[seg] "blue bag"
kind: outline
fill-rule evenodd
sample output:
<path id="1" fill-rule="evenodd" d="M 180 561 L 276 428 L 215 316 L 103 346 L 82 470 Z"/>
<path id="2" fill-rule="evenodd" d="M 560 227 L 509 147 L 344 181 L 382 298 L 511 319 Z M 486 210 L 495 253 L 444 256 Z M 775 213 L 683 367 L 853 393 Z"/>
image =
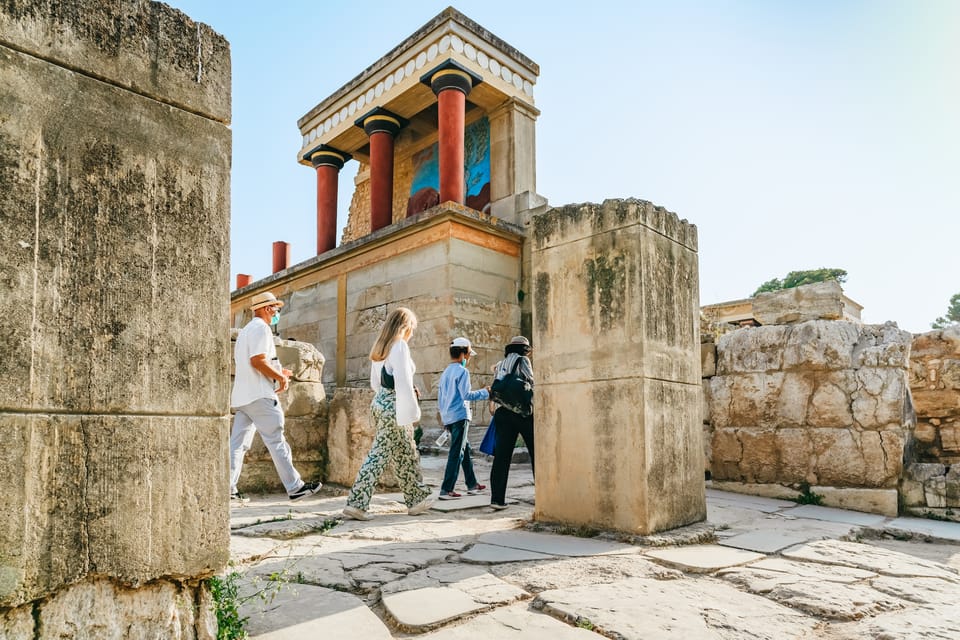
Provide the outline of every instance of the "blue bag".
<path id="1" fill-rule="evenodd" d="M 482 441 L 478 449 L 482 453 L 489 455 L 494 455 L 496 440 L 496 429 L 493 415 L 491 417 L 490 422 Z"/>

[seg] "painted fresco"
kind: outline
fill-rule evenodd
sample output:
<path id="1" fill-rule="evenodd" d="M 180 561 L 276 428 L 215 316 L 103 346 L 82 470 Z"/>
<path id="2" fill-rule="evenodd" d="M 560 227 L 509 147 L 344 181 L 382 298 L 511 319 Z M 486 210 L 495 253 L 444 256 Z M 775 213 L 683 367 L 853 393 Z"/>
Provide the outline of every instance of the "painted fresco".
<path id="1" fill-rule="evenodd" d="M 489 120 L 485 117 L 465 127 L 464 170 L 466 205 L 479 211 L 488 211 L 490 202 L 490 161 Z M 407 215 L 414 215 L 439 203 L 439 157 L 438 144 L 436 143 L 412 156 L 414 172 L 408 203 Z"/>

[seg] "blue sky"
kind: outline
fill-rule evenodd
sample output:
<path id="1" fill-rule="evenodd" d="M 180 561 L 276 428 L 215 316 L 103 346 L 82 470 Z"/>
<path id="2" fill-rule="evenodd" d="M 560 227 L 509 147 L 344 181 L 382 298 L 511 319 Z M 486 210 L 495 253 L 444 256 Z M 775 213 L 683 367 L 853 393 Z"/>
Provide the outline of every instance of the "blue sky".
<path id="1" fill-rule="evenodd" d="M 467 0 L 453 5 L 538 63 L 537 190 L 554 205 L 635 196 L 662 205 L 698 226 L 701 304 L 748 297 L 760 283 L 793 270 L 827 267 L 847 269 L 846 293 L 863 305 L 865 322 L 895 321 L 907 331 L 925 332 L 960 287 L 960 3 L 949 0 L 650 2 L 515 2 Z M 302 141 L 295 121 L 447 6 L 448 2 L 345 2 L 172 0 L 171 4 L 223 34 L 231 43 L 233 74 L 233 140 L 231 285 L 237 273 L 269 276 L 273 240 L 290 241 L 294 264 L 315 253 L 315 176 L 295 160 Z M 338 235 L 344 224 L 357 163 L 350 162 L 341 173 Z"/>

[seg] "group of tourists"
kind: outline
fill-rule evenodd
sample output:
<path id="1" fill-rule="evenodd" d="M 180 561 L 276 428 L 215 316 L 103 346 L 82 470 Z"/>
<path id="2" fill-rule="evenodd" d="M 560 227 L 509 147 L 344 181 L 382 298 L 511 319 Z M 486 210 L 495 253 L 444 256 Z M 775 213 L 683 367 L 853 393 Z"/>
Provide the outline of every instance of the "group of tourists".
<path id="1" fill-rule="evenodd" d="M 494 458 L 490 478 L 491 508 L 505 509 L 509 468 L 518 436 L 524 440 L 532 466 L 534 459 L 532 401 L 533 379 L 530 342 L 526 337 L 516 336 L 505 346 L 504 357 L 493 369 L 494 382 L 490 386 L 471 390 L 469 362 L 476 354 L 468 338 L 456 337 L 449 345 L 450 362 L 441 375 L 438 391 L 438 410 L 449 440 L 449 453 L 438 499 L 453 500 L 463 497 L 454 489 L 462 467 L 467 495 L 485 493 L 487 486 L 478 482 L 474 471 L 468 433 L 472 419 L 471 402 L 490 401 L 491 429 L 495 430 Z M 414 423 L 420 421 L 420 391 L 414 384 L 415 365 L 408 344 L 417 327 L 417 318 L 411 310 L 402 306 L 391 311 L 370 351 L 370 385 L 375 393 L 371 406 L 371 417 L 376 429 L 373 444 L 360 469 L 349 494 L 343 516 L 357 520 L 370 520 L 368 509 L 376 484 L 388 462 L 392 460 L 409 515 L 423 514 L 434 504 L 430 489 L 422 482 L 417 463 Z M 260 433 L 291 501 L 317 493 L 322 483 L 303 481 L 293 465 L 291 450 L 283 435 L 284 416 L 277 395 L 287 389 L 291 372 L 279 366 L 271 326 L 276 326 L 283 303 L 268 292 L 254 296 L 251 307 L 255 317 L 240 331 L 235 348 L 236 374 L 230 405 L 236 410 L 230 441 L 230 493 L 232 502 L 246 502 L 246 498 L 236 490 L 243 460 L 256 431 Z"/>

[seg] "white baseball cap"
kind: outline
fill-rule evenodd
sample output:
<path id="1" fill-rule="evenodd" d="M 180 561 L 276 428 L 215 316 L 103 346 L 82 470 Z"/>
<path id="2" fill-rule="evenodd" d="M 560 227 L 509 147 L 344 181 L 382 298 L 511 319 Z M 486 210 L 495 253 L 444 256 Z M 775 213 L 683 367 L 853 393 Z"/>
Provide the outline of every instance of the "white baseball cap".
<path id="1" fill-rule="evenodd" d="M 461 337 L 456 337 L 451 343 L 450 347 L 464 347 L 468 349 L 469 355 L 474 356 L 478 354 L 473 350 L 470 342 L 467 338 Z"/>

